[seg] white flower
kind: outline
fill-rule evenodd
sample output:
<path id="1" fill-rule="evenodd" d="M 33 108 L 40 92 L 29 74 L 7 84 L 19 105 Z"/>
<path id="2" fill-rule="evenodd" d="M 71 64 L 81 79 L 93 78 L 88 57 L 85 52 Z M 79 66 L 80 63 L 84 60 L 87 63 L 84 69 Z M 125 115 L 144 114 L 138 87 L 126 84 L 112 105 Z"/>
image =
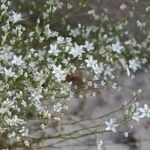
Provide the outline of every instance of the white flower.
<path id="1" fill-rule="evenodd" d="M 97 60 L 94 60 L 92 56 L 89 57 L 89 58 L 84 61 L 87 63 L 87 67 L 89 67 L 94 68 L 95 64 L 96 66 Z"/>
<path id="2" fill-rule="evenodd" d="M 62 111 L 63 108 L 61 103 L 58 102 L 57 104 L 53 106 L 54 110 L 54 112 L 58 113 Z"/>
<path id="3" fill-rule="evenodd" d="M 124 132 L 123 134 L 125 138 L 126 136 L 126 139 L 129 135 L 129 133 L 128 132 Z"/>
<path id="4" fill-rule="evenodd" d="M 19 136 L 17 136 L 16 139 L 17 142 L 21 142 L 21 137 Z"/>
<path id="5" fill-rule="evenodd" d="M 76 44 L 75 45 L 75 46 L 71 48 L 70 52 L 68 53 L 72 54 L 75 58 L 76 57 L 80 56 L 81 58 L 83 51 L 83 46 L 80 45 L 80 46 Z"/>
<path id="6" fill-rule="evenodd" d="M 1 107 L 5 107 L 10 108 L 14 105 L 14 101 L 11 101 L 8 97 L 6 100 L 2 102 Z"/>
<path id="7" fill-rule="evenodd" d="M 43 110 L 43 117 L 45 118 L 49 118 L 50 120 L 51 116 L 51 113 L 47 110 Z"/>
<path id="8" fill-rule="evenodd" d="M 117 83 L 113 83 L 112 85 L 112 89 L 117 89 Z"/>
<path id="9" fill-rule="evenodd" d="M 29 147 L 30 145 L 30 144 L 26 139 L 24 142 L 25 146 Z"/>
<path id="10" fill-rule="evenodd" d="M 143 108 L 139 108 L 139 110 L 141 113 L 141 118 L 147 117 L 150 118 L 150 109 L 146 103 Z"/>
<path id="11" fill-rule="evenodd" d="M 57 43 L 59 44 L 64 43 L 64 37 L 60 36 L 58 36 L 57 39 Z"/>
<path id="12" fill-rule="evenodd" d="M 23 20 L 22 17 L 21 13 L 12 12 L 13 14 L 14 15 L 10 16 L 10 21 L 14 23 L 18 23 L 16 22 Z"/>
<path id="13" fill-rule="evenodd" d="M 90 42 L 86 41 L 84 47 L 85 49 L 86 47 L 87 51 L 90 51 L 94 49 L 94 44 L 92 43 L 88 43 Z"/>
<path id="14" fill-rule="evenodd" d="M 22 119 L 19 119 L 17 115 L 12 116 L 14 117 L 11 116 L 11 118 L 6 117 L 4 118 L 6 122 L 6 124 L 10 125 L 11 126 L 16 126 L 24 124 L 26 122 Z"/>
<path id="15" fill-rule="evenodd" d="M 58 82 L 64 81 L 66 79 L 67 73 L 66 71 L 62 70 L 62 66 L 60 64 L 59 66 L 53 65 L 53 68 L 52 75 L 53 73 L 56 78 Z"/>
<path id="16" fill-rule="evenodd" d="M 52 55 L 58 56 L 58 55 L 60 51 L 56 44 L 51 44 L 50 46 L 50 50 L 47 52 L 50 54 L 54 54 Z"/>
<path id="17" fill-rule="evenodd" d="M 102 150 L 102 147 L 104 143 L 102 139 L 98 138 L 97 138 L 96 142 L 97 146 L 97 150 Z"/>
<path id="18" fill-rule="evenodd" d="M 115 118 L 111 118 L 110 121 L 105 121 L 106 128 L 104 129 L 107 131 L 111 131 L 115 133 L 116 133 L 117 130 L 116 129 L 118 126 L 117 122 L 116 124 L 116 119 Z"/>
<path id="19" fill-rule="evenodd" d="M 112 76 L 112 72 L 115 70 L 109 66 L 108 65 L 105 69 L 104 74 L 105 76 L 109 75 L 107 76 Z"/>
<path id="20" fill-rule="evenodd" d="M 51 37 L 55 37 L 58 36 L 58 32 L 54 31 L 53 32 L 50 28 L 50 26 L 51 25 L 47 24 L 44 29 L 44 33 L 47 38 Z"/>
<path id="21" fill-rule="evenodd" d="M 7 113 L 10 117 L 12 113 L 12 111 L 11 113 L 10 108 L 14 106 L 14 101 L 11 101 L 11 100 L 7 98 L 6 100 L 2 102 L 0 109 L 0 114 L 4 114 Z"/>
<path id="22" fill-rule="evenodd" d="M 112 50 L 115 52 L 119 54 L 121 54 L 122 51 L 124 47 L 120 44 L 120 41 L 118 41 L 114 44 L 112 44 Z"/>
<path id="23" fill-rule="evenodd" d="M 13 55 L 12 65 L 13 64 L 14 64 L 18 66 L 22 66 L 24 63 L 23 59 L 22 61 L 22 56 L 21 54 L 18 58 L 16 55 Z"/>
<path id="24" fill-rule="evenodd" d="M 90 15 L 93 14 L 91 15 L 95 14 L 95 10 L 91 9 L 93 10 L 90 10 L 86 13 L 89 15 Z"/>
<path id="25" fill-rule="evenodd" d="M 95 74 L 99 74 L 98 75 L 102 73 L 104 69 L 103 63 L 98 63 L 100 64 L 97 64 L 93 67 Z"/>
<path id="26" fill-rule="evenodd" d="M 12 138 L 16 136 L 16 134 L 13 130 L 13 132 L 8 134 L 8 138 Z"/>
<path id="27" fill-rule="evenodd" d="M 46 130 L 46 126 L 43 124 L 40 125 L 41 129 Z"/>
<path id="28" fill-rule="evenodd" d="M 43 99 L 43 96 L 40 91 L 36 90 L 34 91 L 33 91 L 31 95 L 34 100 L 39 101 L 42 97 Z"/>
<path id="29" fill-rule="evenodd" d="M 21 127 L 23 128 L 19 130 L 19 134 L 20 132 L 22 136 L 26 136 L 26 138 L 29 134 L 29 129 L 28 129 L 24 126 Z"/>
<path id="30" fill-rule="evenodd" d="M 62 119 L 59 117 L 54 117 L 53 119 L 57 121 L 60 121 Z"/>
<path id="31" fill-rule="evenodd" d="M 67 5 L 67 9 L 71 9 L 73 6 L 72 5 L 68 3 Z"/>
<path id="32" fill-rule="evenodd" d="M 140 112 L 138 110 L 134 112 L 132 116 L 132 119 L 138 122 L 139 122 L 139 121 L 141 118 Z"/>
<path id="33" fill-rule="evenodd" d="M 135 102 L 137 103 L 133 103 L 130 111 L 132 112 L 132 119 L 138 122 L 139 122 L 139 121 L 141 117 L 139 109 L 139 102 Z M 129 115 L 129 112 L 128 113 Z"/>
<path id="34" fill-rule="evenodd" d="M 129 60 L 129 68 L 133 70 L 134 72 L 138 70 L 137 69 L 141 67 L 140 62 L 138 59 L 139 58 L 134 58 L 136 59 Z"/>
<path id="35" fill-rule="evenodd" d="M 123 10 L 127 8 L 126 4 L 123 3 L 120 7 L 121 10 Z"/>
<path id="36" fill-rule="evenodd" d="M 27 107 L 27 105 L 26 101 L 22 100 L 21 103 L 24 107 Z"/>
<path id="37" fill-rule="evenodd" d="M 69 34 L 74 37 L 78 37 L 76 36 L 80 35 L 80 32 L 78 28 L 74 29 L 70 29 L 69 31 L 71 32 Z"/>
<path id="38" fill-rule="evenodd" d="M 138 19 L 137 22 L 136 22 L 138 27 L 142 28 L 143 27 L 147 24 L 140 22 Z"/>
<path id="39" fill-rule="evenodd" d="M 14 73 L 12 70 L 12 68 L 6 69 L 8 68 L 4 68 L 4 73 L 6 77 L 16 77 L 15 71 Z"/>

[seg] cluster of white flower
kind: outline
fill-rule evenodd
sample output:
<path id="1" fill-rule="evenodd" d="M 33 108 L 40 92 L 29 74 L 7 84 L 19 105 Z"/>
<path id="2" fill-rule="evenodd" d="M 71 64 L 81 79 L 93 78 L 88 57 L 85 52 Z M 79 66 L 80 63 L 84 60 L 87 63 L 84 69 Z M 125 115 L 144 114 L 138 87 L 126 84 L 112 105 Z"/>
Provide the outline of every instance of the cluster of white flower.
<path id="1" fill-rule="evenodd" d="M 150 118 L 150 109 L 146 103 L 143 108 L 141 107 L 139 107 L 139 103 L 136 103 L 132 105 L 132 109 L 131 110 L 133 114 L 132 119 L 138 121 L 142 118 L 146 118 L 144 117 Z"/>
<path id="2" fill-rule="evenodd" d="M 60 120 L 62 115 L 68 108 L 65 102 L 73 97 L 77 97 L 81 98 L 86 96 L 86 91 L 93 87 L 108 88 L 106 87 L 118 88 L 115 79 L 123 69 L 129 74 L 129 72 L 134 73 L 141 68 L 143 64 L 147 63 L 147 50 L 149 36 L 144 28 L 146 25 L 137 21 L 137 25 L 141 28 L 142 26 L 142 33 L 146 39 L 143 39 L 141 43 L 128 32 L 123 29 L 127 24 L 126 22 L 122 22 L 110 25 L 106 9 L 100 14 L 93 10 L 87 11 L 88 18 L 91 20 L 89 25 L 84 25 L 84 23 L 80 22 L 73 26 L 68 20 L 71 15 L 74 15 L 74 6 L 69 3 L 67 5 L 59 0 L 47 0 L 44 5 L 32 4 L 22 0 L 19 4 L 18 10 L 15 10 L 14 1 L 2 0 L 0 2 L 0 32 L 1 36 L 0 41 L 0 117 L 0 137 L 3 137 L 4 133 L 9 138 L 13 138 L 18 142 L 23 140 L 25 145 L 29 147 L 30 143 L 27 139 L 30 132 L 26 127 L 27 120 L 33 117 L 40 120 L 40 125 L 45 129 L 45 124 L 49 122 L 49 119 Z M 140 117 L 150 116 L 150 112 L 148 107 L 145 103 L 144 107 L 133 113 L 133 119 L 140 115 Z M 108 122 L 104 123 L 107 125 L 106 129 L 115 132 L 118 125 L 115 119 L 112 119 Z M 30 6 L 28 12 L 24 12 L 23 8 L 25 3 Z M 68 13 L 64 15 L 57 13 L 65 10 L 73 13 Z M 128 7 L 124 4 L 120 8 L 123 10 Z M 120 60 L 124 60 L 125 69 L 120 62 Z M 76 72 L 81 72 L 81 77 L 76 76 Z M 85 7 L 86 5 L 81 3 L 81 6 Z M 34 21 L 30 18 L 36 18 Z M 63 103 L 61 99 L 65 99 Z M 95 95 L 94 91 L 92 95 Z M 46 10 L 42 12 L 41 10 Z"/>

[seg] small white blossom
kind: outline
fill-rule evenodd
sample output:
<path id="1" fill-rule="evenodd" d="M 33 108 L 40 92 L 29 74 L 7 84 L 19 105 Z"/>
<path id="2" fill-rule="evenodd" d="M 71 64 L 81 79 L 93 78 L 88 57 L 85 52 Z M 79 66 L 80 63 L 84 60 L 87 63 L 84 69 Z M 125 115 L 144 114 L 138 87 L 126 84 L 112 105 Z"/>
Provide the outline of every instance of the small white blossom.
<path id="1" fill-rule="evenodd" d="M 62 119 L 59 117 L 54 117 L 53 119 L 57 121 L 60 121 Z"/>
<path id="2" fill-rule="evenodd" d="M 103 63 L 99 63 L 99 64 L 94 65 L 93 69 L 94 69 L 95 74 L 99 74 L 98 75 L 102 73 L 104 71 L 104 67 Z"/>
<path id="3" fill-rule="evenodd" d="M 29 147 L 30 145 L 29 141 L 25 140 L 24 142 L 25 146 Z"/>
<path id="4" fill-rule="evenodd" d="M 91 9 L 93 10 L 90 10 L 86 13 L 89 15 L 96 13 L 95 12 L 95 10 Z"/>
<path id="5" fill-rule="evenodd" d="M 53 32 L 50 28 L 50 26 L 51 25 L 47 24 L 44 29 L 44 33 L 46 37 L 47 38 L 51 37 L 55 37 L 58 36 L 58 32 L 54 31 Z"/>
<path id="6" fill-rule="evenodd" d="M 64 42 L 64 37 L 60 36 L 58 36 L 57 39 L 57 44 L 60 44 Z"/>
<path id="7" fill-rule="evenodd" d="M 47 52 L 50 54 L 54 54 L 52 55 L 59 56 L 57 55 L 61 52 L 60 51 L 56 44 L 51 44 L 50 46 L 50 50 Z"/>
<path id="8" fill-rule="evenodd" d="M 13 132 L 8 134 L 8 138 L 10 138 L 10 139 L 15 137 L 16 135 L 16 134 L 13 130 Z"/>
<path id="9" fill-rule="evenodd" d="M 22 18 L 22 14 L 20 13 L 12 12 L 12 16 L 10 16 L 10 21 L 14 23 L 18 23 L 16 22 L 23 20 Z"/>
<path id="10" fill-rule="evenodd" d="M 94 49 L 94 44 L 92 43 L 88 43 L 90 42 L 86 41 L 84 47 L 85 49 L 86 47 L 87 51 L 95 50 Z"/>
<path id="11" fill-rule="evenodd" d="M 40 99 L 44 97 L 43 96 L 40 91 L 36 90 L 34 90 L 31 94 L 33 100 L 39 102 Z"/>
<path id="12" fill-rule="evenodd" d="M 68 3 L 67 5 L 67 9 L 71 9 L 73 6 L 72 5 Z"/>
<path id="13" fill-rule="evenodd" d="M 5 118 L 6 123 L 11 126 L 16 126 L 24 124 L 26 122 L 22 119 L 19 119 L 17 115 L 14 115 L 14 116 L 10 118 L 6 117 Z"/>
<path id="14" fill-rule="evenodd" d="M 150 109 L 146 103 L 143 108 L 139 108 L 139 110 L 141 113 L 141 118 L 147 117 L 150 118 Z"/>
<path id="15" fill-rule="evenodd" d="M 132 115 L 132 119 L 138 122 L 140 122 L 138 121 L 142 118 L 141 117 L 139 109 L 139 102 L 136 102 L 132 104 L 131 110 L 130 111 L 129 109 L 127 113 L 129 116 L 130 112 L 131 111 Z"/>
<path id="16" fill-rule="evenodd" d="M 126 136 L 126 139 L 129 135 L 129 133 L 128 132 L 124 132 L 123 134 L 125 138 Z"/>
<path id="17" fill-rule="evenodd" d="M 45 124 L 41 124 L 40 127 L 41 129 L 46 130 L 46 128 Z"/>
<path id="18" fill-rule="evenodd" d="M 112 44 L 112 50 L 117 53 L 120 54 L 121 54 L 122 51 L 124 47 L 121 45 L 120 41 L 118 41 L 114 44 Z"/>
<path id="19" fill-rule="evenodd" d="M 13 64 L 14 64 L 18 66 L 22 66 L 24 63 L 23 59 L 22 61 L 22 56 L 21 54 L 18 58 L 16 55 L 13 55 L 12 65 Z"/>
<path id="20" fill-rule="evenodd" d="M 71 54 L 75 57 L 81 57 L 83 52 L 85 52 L 83 50 L 83 46 L 75 44 L 75 46 L 73 47 L 71 47 L 71 49 L 69 53 Z"/>
<path id="21" fill-rule="evenodd" d="M 19 134 L 20 132 L 22 136 L 25 137 L 26 135 L 26 138 L 29 134 L 29 129 L 28 129 L 23 126 L 22 125 L 22 129 L 20 131 L 19 129 Z"/>
<path id="22" fill-rule="evenodd" d="M 61 103 L 58 103 L 54 105 L 54 112 L 57 112 L 58 113 L 62 111 L 63 107 Z"/>
<path id="23" fill-rule="evenodd" d="M 108 65 L 105 69 L 104 74 L 106 76 L 112 76 L 112 72 L 115 70 L 109 66 Z"/>
<path id="24" fill-rule="evenodd" d="M 6 77 L 17 77 L 15 72 L 12 71 L 12 68 L 6 69 L 8 68 L 4 68 L 4 73 Z"/>
<path id="25" fill-rule="evenodd" d="M 127 8 L 126 4 L 123 3 L 120 7 L 121 10 L 123 10 Z"/>
<path id="26" fill-rule="evenodd" d="M 50 120 L 51 116 L 51 113 L 47 110 L 43 110 L 43 114 L 44 118 L 49 118 Z"/>
<path id="27" fill-rule="evenodd" d="M 53 65 L 53 68 L 52 75 L 53 73 L 56 78 L 58 82 L 64 81 L 66 79 L 67 73 L 65 70 L 62 70 L 62 66 L 60 64 L 59 66 Z"/>
<path id="28" fill-rule="evenodd" d="M 94 60 L 92 56 L 89 57 L 89 58 L 84 61 L 87 63 L 87 67 L 89 67 L 94 68 L 95 64 L 96 66 L 97 60 Z"/>
<path id="29" fill-rule="evenodd" d="M 116 122 L 116 119 L 115 118 L 111 118 L 110 121 L 105 121 L 106 128 L 104 129 L 107 131 L 111 131 L 115 133 L 117 131 L 116 127 L 117 129 L 118 125 Z"/>
<path id="30" fill-rule="evenodd" d="M 102 150 L 102 147 L 104 143 L 103 140 L 97 137 L 96 143 L 97 145 L 97 150 Z"/>
<path id="31" fill-rule="evenodd" d="M 21 137 L 19 136 L 16 137 L 17 142 L 21 142 Z"/>
<path id="32" fill-rule="evenodd" d="M 134 112 L 132 116 L 132 119 L 138 122 L 140 121 L 141 117 L 141 115 L 139 111 L 138 110 Z"/>
<path id="33" fill-rule="evenodd" d="M 138 70 L 137 69 L 141 67 L 140 61 L 136 58 L 135 59 L 129 60 L 129 68 L 133 70 L 134 72 Z"/>
<path id="34" fill-rule="evenodd" d="M 142 28 L 143 27 L 147 24 L 140 22 L 138 19 L 137 22 L 136 22 L 138 27 Z"/>

